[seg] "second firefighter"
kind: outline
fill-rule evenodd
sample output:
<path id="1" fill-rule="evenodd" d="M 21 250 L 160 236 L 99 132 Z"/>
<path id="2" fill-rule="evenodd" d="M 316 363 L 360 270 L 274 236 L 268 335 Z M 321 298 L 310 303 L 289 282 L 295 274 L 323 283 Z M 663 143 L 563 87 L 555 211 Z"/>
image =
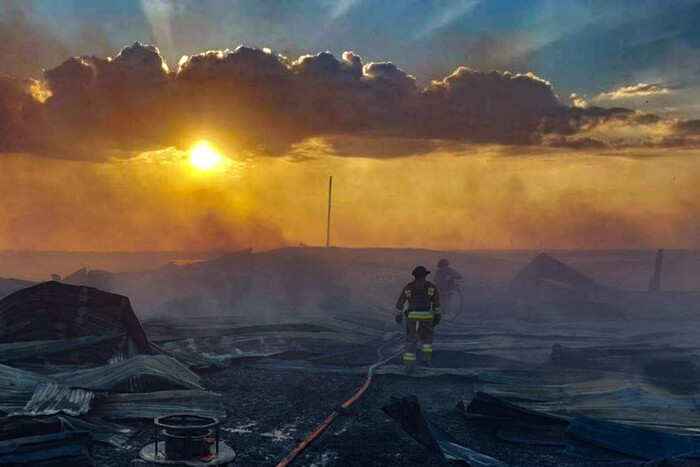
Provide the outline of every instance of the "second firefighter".
<path id="1" fill-rule="evenodd" d="M 417 266 L 412 273 L 415 279 L 403 288 L 396 304 L 395 316 L 396 322 L 400 324 L 405 316 L 407 320 L 406 325 L 406 334 L 405 349 L 403 360 L 407 370 L 411 371 L 419 360 L 429 365 L 432 359 L 433 343 L 435 326 L 440 322 L 441 314 L 439 292 L 434 284 L 425 279 L 430 273 L 424 266 Z M 420 342 L 420 354 L 417 353 Z M 404 310 L 406 303 L 408 303 L 408 307 Z"/>

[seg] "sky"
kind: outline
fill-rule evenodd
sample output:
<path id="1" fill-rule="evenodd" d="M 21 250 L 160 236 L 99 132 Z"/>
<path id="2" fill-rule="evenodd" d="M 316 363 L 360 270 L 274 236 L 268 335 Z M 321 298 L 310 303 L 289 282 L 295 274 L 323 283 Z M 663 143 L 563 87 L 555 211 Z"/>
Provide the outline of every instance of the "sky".
<path id="1" fill-rule="evenodd" d="M 239 1 L 209 0 L 0 0 L 0 248 L 50 250 L 224 250 L 322 244 L 325 240 L 325 193 L 329 174 L 336 180 L 332 239 L 336 245 L 467 249 L 516 248 L 700 248 L 698 188 L 700 179 L 700 0 L 559 0 L 281 0 Z M 192 163 L 192 149 L 204 143 L 219 161 L 206 170 Z"/>

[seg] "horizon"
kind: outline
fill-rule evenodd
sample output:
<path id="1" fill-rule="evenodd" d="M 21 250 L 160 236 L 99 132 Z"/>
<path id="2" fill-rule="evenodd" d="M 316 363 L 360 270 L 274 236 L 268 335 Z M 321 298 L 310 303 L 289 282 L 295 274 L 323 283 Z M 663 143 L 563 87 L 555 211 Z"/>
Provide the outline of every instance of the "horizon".
<path id="1" fill-rule="evenodd" d="M 700 131 L 694 19 L 700 19 L 700 2 L 693 0 L 658 1 L 608 5 L 584 2 L 448 0 L 442 3 L 346 1 L 241 2 L 173 0 L 38 2 L 4 1 L 0 6 L 0 36 L 5 40 L 0 63 L 0 250 L 212 251 L 324 244 L 328 176 L 334 176 L 332 244 L 345 247 L 410 247 L 455 250 L 700 248 Z M 324 24 L 312 34 L 311 24 Z"/>

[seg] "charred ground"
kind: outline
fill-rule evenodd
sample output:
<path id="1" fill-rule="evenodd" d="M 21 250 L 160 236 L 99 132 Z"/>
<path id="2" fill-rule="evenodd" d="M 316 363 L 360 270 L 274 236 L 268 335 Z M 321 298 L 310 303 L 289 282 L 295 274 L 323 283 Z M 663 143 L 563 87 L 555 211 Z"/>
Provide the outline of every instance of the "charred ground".
<path id="1" fill-rule="evenodd" d="M 697 294 L 689 290 L 655 293 L 623 287 L 631 278 L 607 281 L 589 272 L 608 278 L 615 253 L 568 257 L 586 266 L 580 270 L 560 259 L 565 255 L 504 254 L 476 255 L 428 251 L 290 249 L 263 253 L 241 252 L 207 261 L 135 272 L 113 273 L 88 269 L 63 279 L 80 297 L 96 288 L 129 296 L 152 348 L 189 366 L 199 379 L 170 380 L 200 387 L 209 394 L 218 394 L 219 413 L 225 418 L 223 439 L 238 451 L 238 465 L 274 465 L 330 413 L 359 388 L 369 365 L 402 349 L 402 329 L 393 323 L 391 307 L 412 266 L 432 263 L 447 255 L 465 276 L 463 312 L 438 327 L 434 366 L 407 378 L 395 361 L 381 368 L 368 392 L 296 461 L 299 465 L 445 465 L 449 462 L 411 437 L 381 409 L 402 397 L 417 395 L 426 417 L 466 447 L 511 465 L 592 465 L 593 460 L 570 455 L 569 446 L 506 442 L 498 418 L 479 416 L 456 406 L 482 392 L 519 404 L 525 409 L 573 419 L 580 414 L 685 436 L 697 436 L 696 398 L 700 384 L 697 337 Z M 96 465 L 128 465 L 152 436 L 147 417 L 133 418 L 143 408 L 122 406 L 133 415 L 116 417 L 119 423 L 143 430 L 120 449 L 93 442 L 92 457 Z M 643 269 L 639 254 L 622 269 L 640 273 L 639 284 L 647 283 L 655 253 L 647 251 L 648 267 Z M 60 353 L 49 359 L 1 363 L 35 370 L 41 361 L 60 364 Z M 694 260 L 669 255 L 675 270 L 694 271 Z M 96 398 L 90 415 L 104 413 L 104 399 Z M 671 275 L 665 286 L 687 287 Z M 644 459 L 618 455 L 635 465 Z M 1 345 L 19 345 L 6 335 Z M 120 393 L 130 389 L 116 385 L 110 391 Z M 51 306 L 48 293 L 42 309 Z M 16 303 L 18 295 L 1 303 Z"/>

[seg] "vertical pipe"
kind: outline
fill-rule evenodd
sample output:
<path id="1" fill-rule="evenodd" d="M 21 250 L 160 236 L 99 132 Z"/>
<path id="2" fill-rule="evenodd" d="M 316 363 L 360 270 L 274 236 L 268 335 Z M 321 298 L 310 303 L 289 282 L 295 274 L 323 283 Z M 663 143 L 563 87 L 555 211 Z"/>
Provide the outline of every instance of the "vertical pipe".
<path id="1" fill-rule="evenodd" d="M 326 243 L 326 247 L 330 247 L 330 237 L 331 215 L 332 193 L 332 189 L 333 177 L 330 175 L 329 180 L 328 196 L 327 219 L 327 228 Z"/>
<path id="2" fill-rule="evenodd" d="M 650 280 L 650 291 L 659 291 L 661 286 L 662 266 L 664 251 L 662 248 L 657 251 L 657 255 L 655 264 L 654 273 Z"/>

